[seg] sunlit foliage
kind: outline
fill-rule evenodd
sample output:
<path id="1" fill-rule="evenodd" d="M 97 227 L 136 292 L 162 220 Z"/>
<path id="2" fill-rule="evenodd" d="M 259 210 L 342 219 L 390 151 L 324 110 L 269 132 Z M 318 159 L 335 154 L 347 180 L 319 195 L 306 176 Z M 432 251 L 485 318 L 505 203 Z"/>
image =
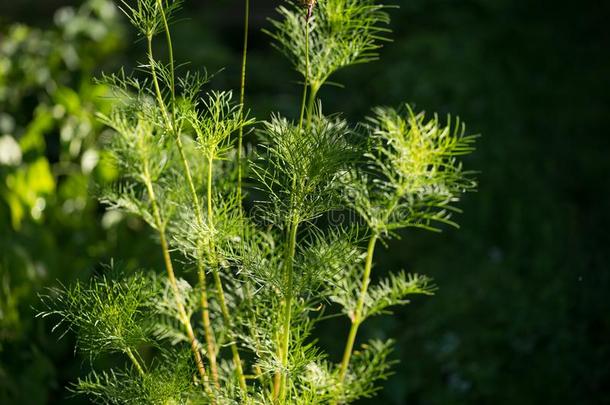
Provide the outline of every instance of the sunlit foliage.
<path id="1" fill-rule="evenodd" d="M 245 107 L 234 102 L 231 91 L 204 91 L 207 75 L 191 72 L 177 79 L 169 22 L 180 2 L 164 0 L 122 1 L 122 8 L 147 45 L 147 61 L 133 74 L 107 75 L 101 80 L 113 89 L 113 109 L 98 116 L 114 132 L 106 146 L 118 171 L 117 182 L 101 190 L 101 199 L 111 209 L 129 212 L 147 222 L 159 242 L 156 254 L 163 258 L 164 268 L 128 276 L 114 270 L 90 282 L 50 291 L 44 299 L 47 308 L 40 316 L 57 318 L 57 325 L 78 333 L 77 347 L 93 358 L 104 353 L 122 353 L 128 366 L 95 372 L 76 383 L 75 390 L 103 403 L 248 403 L 273 404 L 347 403 L 375 394 L 381 381 L 391 374 L 391 340 L 355 344 L 359 326 L 369 317 L 390 313 L 393 306 L 406 304 L 411 295 L 431 295 L 436 289 L 428 277 L 401 271 L 375 283 L 372 273 L 376 243 L 395 237 L 399 228 L 418 227 L 436 230 L 443 224 L 456 225 L 449 219 L 461 194 L 475 186 L 471 173 L 463 169 L 458 157 L 472 151 L 473 136 L 466 135 L 464 125 L 415 113 L 407 104 L 403 109 L 375 108 L 370 118 L 355 126 L 339 115 L 325 116 L 317 92 L 335 70 L 374 59 L 386 35 L 387 9 L 369 0 L 332 0 L 279 7 L 282 20 L 273 24 L 276 30 L 271 34 L 304 77 L 304 95 L 299 119 L 275 115 L 261 123 L 249 117 Z M 312 335 L 329 317 L 347 315 L 351 325 L 341 362 L 335 363 Z M 252 198 L 245 202 L 238 185 L 242 185 L 237 135 L 256 125 L 258 137 L 256 152 L 245 162 Z M 154 52 L 157 39 L 164 41 L 169 53 L 168 64 L 159 61 Z M 334 221 L 325 216 L 331 212 L 342 212 L 352 220 Z M 194 270 L 193 274 L 178 274 L 178 262 Z"/>

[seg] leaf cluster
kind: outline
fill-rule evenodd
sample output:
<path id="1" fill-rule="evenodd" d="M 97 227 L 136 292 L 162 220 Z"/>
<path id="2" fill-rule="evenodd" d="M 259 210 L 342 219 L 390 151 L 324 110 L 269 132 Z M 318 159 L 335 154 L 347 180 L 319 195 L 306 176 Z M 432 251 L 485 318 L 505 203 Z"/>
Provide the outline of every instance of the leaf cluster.
<path id="1" fill-rule="evenodd" d="M 269 122 L 265 122 L 259 136 L 263 142 L 258 158 L 252 165 L 252 170 L 259 184 L 268 197 L 263 215 L 265 220 L 280 226 L 288 222 L 291 218 L 298 217 L 300 221 L 310 221 L 340 205 L 337 197 L 339 188 L 350 164 L 358 158 L 357 146 L 353 141 L 353 131 L 344 120 L 337 117 L 326 117 L 319 113 L 313 119 L 310 127 L 304 128 L 276 115 Z"/>
<path id="2" fill-rule="evenodd" d="M 354 352 L 351 368 L 341 394 L 342 401 L 349 403 L 361 398 L 370 398 L 380 389 L 378 385 L 379 381 L 387 379 L 392 373 L 391 368 L 396 362 L 390 359 L 394 342 L 391 340 L 382 341 L 378 340 L 373 340 L 365 344 L 358 350 Z"/>
<path id="3" fill-rule="evenodd" d="M 93 357 L 106 353 L 124 352 L 152 342 L 152 316 L 154 312 L 155 280 L 141 273 L 117 279 L 119 269 L 111 269 L 111 274 L 86 282 L 80 282 L 68 287 L 51 289 L 41 300 L 47 309 L 40 312 L 38 316 L 59 319 L 53 329 L 64 329 L 62 335 L 71 330 L 77 334 L 77 348 Z"/>
<path id="4" fill-rule="evenodd" d="M 459 157 L 472 152 L 476 135 L 465 135 L 465 126 L 457 119 L 453 123 L 450 116 L 443 125 L 437 116 L 427 119 L 424 112 L 417 113 L 407 104 L 403 113 L 399 110 L 381 107 L 374 110 L 374 114 L 364 126 L 370 135 L 371 148 L 366 157 L 368 161 L 366 167 L 354 172 L 347 185 L 346 201 L 365 221 L 376 234 L 386 234 L 405 227 L 418 227 L 430 230 L 438 230 L 438 222 L 458 226 L 450 220 L 453 213 L 460 211 L 454 206 L 462 193 L 474 189 L 476 183 L 473 179 L 474 172 L 463 170 Z"/>
<path id="5" fill-rule="evenodd" d="M 133 368 L 123 371 L 93 372 L 88 376 L 77 381 L 72 388 L 76 394 L 86 394 L 95 404 L 153 404 L 158 405 L 177 404 L 207 404 L 211 402 L 200 396 L 197 389 L 192 382 L 191 372 L 193 365 L 188 353 L 175 352 L 170 354 L 164 353 L 145 375 L 141 375 Z"/>
<path id="6" fill-rule="evenodd" d="M 171 20 L 174 15 L 181 7 L 183 0 L 138 0 L 134 1 L 128 0 L 119 0 L 120 4 L 119 7 L 127 17 L 132 25 L 138 30 L 138 33 L 144 37 L 154 36 L 161 33 L 164 29 L 164 25 L 161 10 L 165 13 L 167 20 Z"/>
<path id="7" fill-rule="evenodd" d="M 387 39 L 389 19 L 386 6 L 378 4 L 375 0 L 334 0 L 314 2 L 310 7 L 315 7 L 310 17 L 306 14 L 303 6 L 297 3 L 289 3 L 278 8 L 281 20 L 270 20 L 275 30 L 267 32 L 274 41 L 274 45 L 289 59 L 298 72 L 308 79 L 313 89 L 319 89 L 335 71 L 348 66 L 373 61 L 378 58 L 378 50 Z"/>

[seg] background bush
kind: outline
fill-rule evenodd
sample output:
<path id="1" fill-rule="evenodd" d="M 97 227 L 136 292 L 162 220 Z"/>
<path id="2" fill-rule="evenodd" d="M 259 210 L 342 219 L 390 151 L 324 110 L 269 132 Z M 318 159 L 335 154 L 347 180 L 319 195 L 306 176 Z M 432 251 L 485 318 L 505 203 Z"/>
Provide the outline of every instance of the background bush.
<path id="1" fill-rule="evenodd" d="M 386 250 L 378 268 L 403 268 L 432 276 L 440 288 L 435 298 L 418 301 L 390 317 L 379 318 L 363 328 L 363 338 L 383 333 L 399 338 L 400 365 L 376 402 L 417 404 L 610 403 L 610 327 L 608 216 L 608 125 L 610 121 L 610 33 L 604 28 L 610 5 L 600 2 L 473 0 L 461 2 L 410 0 L 392 13 L 395 42 L 386 45 L 380 62 L 340 73 L 335 79 L 352 87 L 323 89 L 327 112 L 344 111 L 355 119 L 364 116 L 371 102 L 395 106 L 405 98 L 421 108 L 458 112 L 474 131 L 484 134 L 468 166 L 481 168 L 479 192 L 464 199 L 461 230 L 434 235 L 411 230 Z M 94 203 L 91 179 L 113 179 L 95 142 L 102 130 L 91 113 L 104 105 L 104 88 L 93 84 L 90 78 L 121 61 L 121 55 L 143 55 L 142 44 L 130 45 L 135 37 L 108 1 L 75 2 L 14 0 L 0 5 L 0 322 L 0 403 L 53 403 L 66 398 L 65 384 L 89 364 L 71 352 L 70 336 L 58 343 L 44 324 L 32 319 L 35 295 L 43 286 L 87 277 L 110 258 L 150 260 L 145 253 L 149 241 L 137 231 L 144 226 L 131 218 L 111 217 Z M 176 53 L 213 72 L 225 67 L 212 86 L 238 88 L 241 43 L 241 5 L 240 1 L 186 1 L 185 21 L 175 27 Z M 255 116 L 264 117 L 273 109 L 295 117 L 299 94 L 298 78 L 261 32 L 276 3 L 254 1 L 247 101 Z M 348 323 L 328 322 L 327 333 L 319 338 L 338 354 Z M 130 266 L 153 264 L 133 261 Z"/>

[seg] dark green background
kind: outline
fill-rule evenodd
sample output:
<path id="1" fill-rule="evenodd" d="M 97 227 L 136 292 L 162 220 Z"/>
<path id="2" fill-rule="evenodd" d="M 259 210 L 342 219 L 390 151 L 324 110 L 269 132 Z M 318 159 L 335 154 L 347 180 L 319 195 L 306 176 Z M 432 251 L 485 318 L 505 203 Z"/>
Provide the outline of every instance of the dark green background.
<path id="1" fill-rule="evenodd" d="M 392 10 L 394 41 L 383 48 L 381 61 L 344 70 L 333 79 L 347 86 L 322 90 L 326 112 L 343 112 L 352 120 L 361 120 L 374 105 L 397 105 L 406 100 L 429 112 L 458 114 L 472 132 L 482 134 L 476 153 L 465 162 L 468 168 L 481 170 L 479 192 L 467 195 L 462 204 L 465 213 L 457 218 L 461 230 L 450 229 L 439 235 L 411 230 L 378 254 L 377 274 L 402 268 L 432 276 L 440 287 L 436 297 L 419 299 L 390 317 L 379 318 L 368 324 L 361 336 L 397 337 L 396 355 L 401 361 L 383 391 L 370 403 L 397 404 L 610 404 L 610 326 L 609 219 L 610 29 L 610 3 L 606 1 L 446 0 L 400 0 L 400 9 Z M 222 68 L 212 86 L 237 89 L 241 46 L 241 1 L 189 1 L 181 21 L 175 26 L 176 58 L 213 72 Z M 254 0 L 246 101 L 258 118 L 265 118 L 272 110 L 295 116 L 300 92 L 296 76 L 260 31 L 279 2 Z M 37 325 L 28 344 L 49 355 L 52 378 L 32 379 L 29 389 L 45 391 L 50 403 L 59 403 L 66 394 L 63 387 L 86 364 L 69 350 L 69 341 L 57 344 Z M 0 24 L 18 21 L 41 27 L 51 27 L 54 10 L 67 2 L 57 0 L 11 1 L 0 4 Z M 142 58 L 142 44 L 130 45 L 136 37 L 127 28 L 121 51 L 108 60 L 107 69 Z M 337 353 L 348 323 L 334 320 L 325 325 L 321 341 Z M 9 347 L 24 347 L 12 342 L 0 357 L 18 376 L 23 360 Z M 126 255 L 111 243 L 101 255 L 106 262 L 111 256 Z M 32 311 L 24 305 L 24 319 Z"/>

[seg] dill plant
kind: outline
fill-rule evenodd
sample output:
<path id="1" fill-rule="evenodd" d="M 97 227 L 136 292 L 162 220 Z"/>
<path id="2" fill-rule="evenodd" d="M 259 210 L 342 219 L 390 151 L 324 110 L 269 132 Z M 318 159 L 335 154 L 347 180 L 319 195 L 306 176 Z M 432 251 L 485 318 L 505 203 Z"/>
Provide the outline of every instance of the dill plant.
<path id="1" fill-rule="evenodd" d="M 361 123 L 352 125 L 339 115 L 324 115 L 318 92 L 339 69 L 377 59 L 377 52 L 389 34 L 389 9 L 371 0 L 325 0 L 281 5 L 268 33 L 276 47 L 284 53 L 304 80 L 300 117 L 287 118 L 277 114 L 262 122 L 249 117 L 245 96 L 249 2 L 245 1 L 245 20 L 240 91 L 236 101 L 231 91 L 204 91 L 209 76 L 196 72 L 178 73 L 173 53 L 170 24 L 181 2 L 169 0 L 124 0 L 119 4 L 146 44 L 147 60 L 134 76 L 121 72 L 101 77 L 114 91 L 113 110 L 99 119 L 114 132 L 107 145 L 121 174 L 116 184 L 102 189 L 100 199 L 112 209 L 123 210 L 144 219 L 155 233 L 166 269 L 125 274 L 116 265 L 99 278 L 50 291 L 42 298 L 46 308 L 39 316 L 58 319 L 57 326 L 77 333 L 77 348 L 92 358 L 111 354 L 124 356 L 125 367 L 95 371 L 75 383 L 72 389 L 102 403 L 213 403 L 280 404 L 349 403 L 377 392 L 379 382 L 391 373 L 392 340 L 363 342 L 356 350 L 359 326 L 370 317 L 389 313 L 393 306 L 407 304 L 409 295 L 435 293 L 433 282 L 423 275 L 394 272 L 386 279 L 372 282 L 376 246 L 398 236 L 399 229 L 414 227 L 437 231 L 444 225 L 457 226 L 451 219 L 461 194 L 475 187 L 471 172 L 463 170 L 459 157 L 472 151 L 475 136 L 467 135 L 463 124 L 448 117 L 446 121 L 415 111 L 408 103 L 398 108 L 378 107 Z M 319 347 L 313 334 L 320 322 L 326 322 L 338 309 L 351 322 L 342 356 Z M 254 154 L 244 156 L 243 134 L 254 127 L 258 139 Z M 326 214 L 339 211 L 357 214 L 358 218 L 338 223 L 324 219 Z M 154 54 L 156 41 L 164 41 L 170 56 L 165 63 Z M 244 200 L 251 194 L 257 196 L 245 211 Z M 177 275 L 176 262 L 186 269 Z"/>

